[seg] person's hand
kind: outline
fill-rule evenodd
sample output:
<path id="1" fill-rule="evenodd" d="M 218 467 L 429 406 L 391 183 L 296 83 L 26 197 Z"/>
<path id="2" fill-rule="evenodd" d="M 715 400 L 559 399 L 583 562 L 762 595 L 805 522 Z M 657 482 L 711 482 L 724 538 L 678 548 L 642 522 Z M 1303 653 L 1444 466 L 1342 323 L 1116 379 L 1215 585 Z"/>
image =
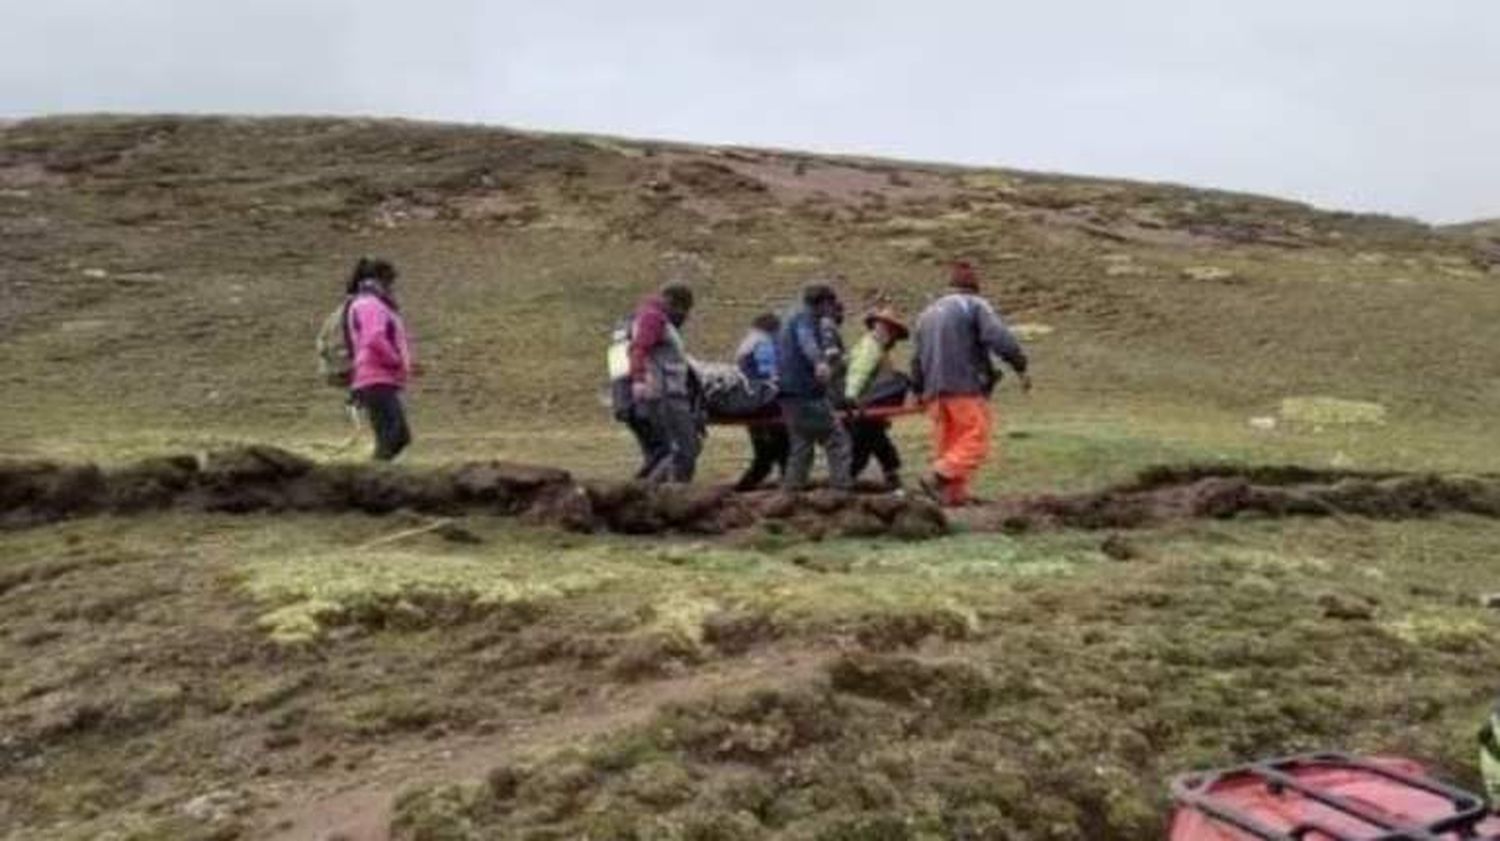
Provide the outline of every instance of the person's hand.
<path id="1" fill-rule="evenodd" d="M 819 362 L 815 368 L 815 376 L 818 382 L 822 384 L 826 384 L 832 379 L 832 367 L 826 362 Z"/>
<path id="2" fill-rule="evenodd" d="M 648 382 L 644 380 L 636 380 L 631 382 L 631 396 L 633 401 L 638 403 L 648 401 L 651 395 L 651 390 Z"/>
<path id="3" fill-rule="evenodd" d="M 1023 393 L 1029 394 L 1032 390 L 1033 386 L 1032 380 L 1029 374 L 1024 372 L 1017 375 L 1020 383 Z"/>

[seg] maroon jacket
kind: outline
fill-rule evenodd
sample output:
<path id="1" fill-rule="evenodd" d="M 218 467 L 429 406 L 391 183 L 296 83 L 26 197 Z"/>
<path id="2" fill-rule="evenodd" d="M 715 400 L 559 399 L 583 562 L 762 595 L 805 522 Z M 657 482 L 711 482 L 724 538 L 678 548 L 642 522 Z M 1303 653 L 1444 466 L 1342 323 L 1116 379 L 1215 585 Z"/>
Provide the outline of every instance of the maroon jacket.
<path id="1" fill-rule="evenodd" d="M 629 353 L 631 381 L 648 384 L 651 397 L 688 397 L 690 393 L 689 362 L 682 346 L 681 339 L 671 322 L 665 300 L 658 294 L 645 299 L 637 309 L 632 325 Z"/>

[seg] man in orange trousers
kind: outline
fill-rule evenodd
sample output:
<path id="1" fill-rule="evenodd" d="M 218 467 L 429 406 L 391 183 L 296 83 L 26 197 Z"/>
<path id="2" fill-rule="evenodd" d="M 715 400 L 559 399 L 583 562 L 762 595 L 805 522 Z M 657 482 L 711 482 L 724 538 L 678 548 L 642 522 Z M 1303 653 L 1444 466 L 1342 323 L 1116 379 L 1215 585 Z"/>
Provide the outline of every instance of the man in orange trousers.
<path id="1" fill-rule="evenodd" d="M 945 506 L 961 506 L 971 501 L 971 480 L 988 456 L 995 422 L 989 400 L 1001 377 L 993 359 L 998 356 L 1016 373 L 1025 391 L 1031 390 L 1027 358 L 1022 347 L 989 302 L 980 296 L 977 273 L 967 260 L 953 264 L 949 291 L 923 311 L 914 330 L 912 376 L 914 389 L 928 409 L 933 426 L 936 457 L 931 470 L 921 478 L 923 489 Z"/>

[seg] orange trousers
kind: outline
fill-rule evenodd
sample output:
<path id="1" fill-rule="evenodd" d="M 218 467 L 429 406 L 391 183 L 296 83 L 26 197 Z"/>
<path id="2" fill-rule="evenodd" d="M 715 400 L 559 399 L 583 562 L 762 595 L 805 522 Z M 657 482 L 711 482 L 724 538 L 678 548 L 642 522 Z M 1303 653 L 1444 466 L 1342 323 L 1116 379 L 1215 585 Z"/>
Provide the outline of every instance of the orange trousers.
<path id="1" fill-rule="evenodd" d="M 944 505 L 959 505 L 969 500 L 972 478 L 989 455 L 994 419 L 990 402 L 983 396 L 939 397 L 929 405 L 928 413 L 932 423 L 934 447 L 936 456 L 932 469 L 945 480 Z"/>

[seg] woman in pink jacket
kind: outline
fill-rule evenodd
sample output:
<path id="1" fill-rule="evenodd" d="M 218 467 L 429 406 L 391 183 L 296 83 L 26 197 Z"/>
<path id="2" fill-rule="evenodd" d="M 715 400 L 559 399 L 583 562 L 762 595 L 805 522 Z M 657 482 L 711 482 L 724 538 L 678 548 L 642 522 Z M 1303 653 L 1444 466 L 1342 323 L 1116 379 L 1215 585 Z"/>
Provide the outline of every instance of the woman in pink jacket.
<path id="1" fill-rule="evenodd" d="M 394 296 L 394 285 L 398 274 L 389 261 L 367 258 L 359 260 L 347 290 L 353 297 L 347 311 L 348 336 L 353 362 L 351 387 L 355 401 L 367 412 L 375 437 L 374 459 L 381 461 L 391 461 L 411 443 L 411 436 L 402 401 L 402 394 L 413 369 L 407 332 Z"/>

